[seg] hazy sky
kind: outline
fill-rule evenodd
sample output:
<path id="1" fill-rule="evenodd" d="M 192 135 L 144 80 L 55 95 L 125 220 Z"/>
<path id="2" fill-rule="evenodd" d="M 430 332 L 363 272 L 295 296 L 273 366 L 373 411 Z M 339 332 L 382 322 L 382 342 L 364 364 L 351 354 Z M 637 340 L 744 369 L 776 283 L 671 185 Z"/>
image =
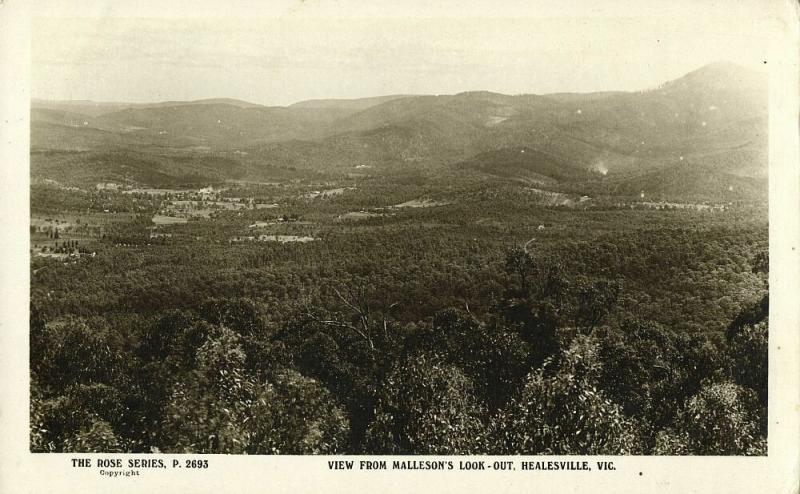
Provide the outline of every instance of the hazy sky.
<path id="1" fill-rule="evenodd" d="M 106 17 L 81 18 L 37 18 L 32 25 L 32 96 L 36 98 L 137 102 L 230 97 L 266 104 L 286 104 L 310 98 L 344 98 L 392 94 L 447 94 L 470 90 L 487 90 L 511 94 L 567 91 L 636 90 L 652 87 L 715 60 L 728 60 L 757 68 L 767 57 L 762 19 L 747 17 L 720 19 L 718 10 L 693 10 L 690 15 L 654 17 L 485 18 L 462 16 L 423 18 L 404 18 L 395 11 L 389 15 L 326 17 L 337 13 L 329 8 L 317 16 L 294 15 L 292 9 L 280 11 L 280 16 L 243 18 L 176 17 L 157 19 Z"/>

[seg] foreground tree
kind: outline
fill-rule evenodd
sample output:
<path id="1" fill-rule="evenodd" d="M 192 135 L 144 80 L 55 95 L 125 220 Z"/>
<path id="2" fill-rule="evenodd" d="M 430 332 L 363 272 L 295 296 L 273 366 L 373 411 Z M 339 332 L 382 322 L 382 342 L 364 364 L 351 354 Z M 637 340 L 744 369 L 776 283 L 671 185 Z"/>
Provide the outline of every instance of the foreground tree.
<path id="1" fill-rule="evenodd" d="M 86 385 L 80 384 L 68 388 L 63 394 L 44 399 L 37 393 L 32 396 L 31 409 L 32 450 L 38 452 L 101 452 L 104 446 L 113 447 L 113 451 L 121 451 L 125 446 L 114 431 L 114 426 L 118 427 L 123 415 L 123 395 L 113 387 L 103 384 L 94 384 Z"/>
<path id="2" fill-rule="evenodd" d="M 621 292 L 621 285 L 620 281 L 598 280 L 590 281 L 586 279 L 580 279 L 574 288 L 576 299 L 574 310 L 574 324 L 580 334 L 591 334 L 607 317 L 615 307 Z"/>
<path id="3" fill-rule="evenodd" d="M 459 370 L 432 356 L 420 353 L 398 363 L 385 379 L 378 394 L 374 420 L 369 426 L 366 437 L 368 452 L 384 454 L 479 454 L 485 451 L 485 428 L 481 419 L 485 412 L 473 395 L 472 384 Z"/>
<path id="4" fill-rule="evenodd" d="M 620 407 L 609 399 L 597 386 L 601 368 L 597 353 L 597 343 L 590 338 L 578 335 L 573 341 L 570 347 L 561 354 L 560 367 L 552 374 L 549 363 L 529 376 L 519 398 L 513 401 L 494 418 L 492 430 L 492 449 L 494 454 L 634 454 L 641 451 L 635 422 L 624 415 Z"/>
<path id="5" fill-rule="evenodd" d="M 762 406 L 766 408 L 768 399 L 768 340 L 769 336 L 768 303 L 768 296 L 766 296 L 758 304 L 744 311 L 732 322 L 726 333 L 726 337 L 730 359 L 730 370 L 731 376 L 736 383 L 754 390 L 758 397 Z"/>
<path id="6" fill-rule="evenodd" d="M 729 382 L 708 384 L 696 395 L 689 399 L 679 416 L 674 429 L 666 430 L 659 434 L 654 452 L 658 454 L 681 455 L 693 454 L 700 455 L 766 455 L 766 438 L 759 432 L 759 409 L 756 396 L 753 391 Z"/>
<path id="7" fill-rule="evenodd" d="M 347 451 L 349 428 L 349 422 L 344 411 L 333 399 L 329 392 L 320 386 L 317 381 L 303 376 L 296 371 L 286 370 L 276 374 L 271 381 L 259 389 L 252 408 L 248 413 L 249 418 L 247 423 L 248 441 L 246 452 L 250 454 L 340 454 Z"/>
<path id="8" fill-rule="evenodd" d="M 110 347 L 104 335 L 78 321 L 71 321 L 57 327 L 43 326 L 32 329 L 31 342 L 32 359 L 31 368 L 40 386 L 63 390 L 74 384 L 111 383 L 122 372 L 120 355 Z"/>
<path id="9" fill-rule="evenodd" d="M 678 411 L 689 397 L 698 392 L 703 381 L 713 377 L 722 368 L 719 352 L 701 335 L 677 334 L 657 324 L 636 319 L 627 319 L 618 327 L 604 327 L 594 333 L 598 343 L 598 356 L 602 363 L 598 385 L 614 402 L 619 404 L 626 415 L 636 419 L 640 425 L 639 432 L 648 449 L 653 447 L 656 433 L 672 424 Z"/>
<path id="10" fill-rule="evenodd" d="M 76 434 L 65 441 L 64 452 L 99 453 L 117 453 L 125 451 L 110 424 L 104 421 L 94 421 L 86 427 L 81 428 Z"/>
<path id="11" fill-rule="evenodd" d="M 530 345 L 530 356 L 532 365 L 538 367 L 548 358 L 559 353 L 561 347 L 561 340 L 557 330 L 565 325 L 568 308 L 567 302 L 569 286 L 563 276 L 561 267 L 557 262 L 544 263 L 540 262 L 524 249 L 514 247 L 506 253 L 505 270 L 510 279 L 503 298 L 497 308 L 506 324 L 514 328 L 523 340 Z"/>
<path id="12" fill-rule="evenodd" d="M 165 437 L 169 440 L 166 449 L 170 451 L 202 453 L 297 454 L 327 454 L 342 453 L 349 428 L 346 416 L 327 391 L 314 380 L 304 377 L 295 371 L 279 370 L 267 381 L 259 381 L 245 370 L 246 357 L 239 334 L 226 327 L 218 325 L 197 352 L 197 369 L 184 381 L 176 384 L 166 411 Z"/>
<path id="13" fill-rule="evenodd" d="M 502 321 L 494 320 L 487 323 L 481 322 L 470 314 L 453 309 L 446 309 L 434 315 L 432 324 L 419 326 L 405 341 L 407 353 L 424 352 L 435 354 L 443 361 L 455 366 L 471 380 L 474 386 L 476 397 L 488 406 L 491 411 L 504 405 L 520 387 L 531 366 L 530 346 L 521 338 L 517 332 L 507 327 Z"/>

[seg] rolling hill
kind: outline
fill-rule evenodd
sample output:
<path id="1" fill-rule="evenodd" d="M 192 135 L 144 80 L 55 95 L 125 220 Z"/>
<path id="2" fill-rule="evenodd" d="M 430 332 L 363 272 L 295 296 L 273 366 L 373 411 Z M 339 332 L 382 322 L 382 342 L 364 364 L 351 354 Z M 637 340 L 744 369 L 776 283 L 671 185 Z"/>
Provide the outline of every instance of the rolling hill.
<path id="1" fill-rule="evenodd" d="M 525 182 L 546 183 L 575 180 L 584 180 L 590 177 L 590 172 L 583 168 L 573 166 L 545 153 L 526 147 L 515 147 L 480 153 L 467 161 L 456 164 L 456 167 L 473 169 L 494 176 L 519 180 Z"/>
<path id="2" fill-rule="evenodd" d="M 651 171 L 623 181 L 613 188 L 613 193 L 628 196 L 642 195 L 645 200 L 667 200 L 675 198 L 698 201 L 727 202 L 746 200 L 757 200 L 766 201 L 768 197 L 768 186 L 766 177 L 744 177 L 723 171 L 712 166 L 694 163 L 682 163 L 682 164 Z"/>
<path id="3" fill-rule="evenodd" d="M 381 96 L 352 99 L 319 99 L 307 100 L 295 103 L 289 106 L 289 108 L 305 108 L 328 109 L 334 109 L 354 111 L 361 111 L 376 105 L 397 99 L 410 97 L 406 95 L 388 95 L 386 96 Z"/>
<path id="4" fill-rule="evenodd" d="M 74 151 L 114 153 L 121 150 L 145 154 L 224 155 L 242 162 L 248 174 L 258 175 L 260 168 L 281 167 L 317 171 L 344 172 L 362 164 L 376 169 L 413 163 L 429 167 L 462 167 L 509 179 L 579 181 L 589 174 L 607 175 L 616 182 L 632 180 L 631 191 L 640 186 L 634 180 L 665 180 L 678 188 L 697 183 L 679 177 L 697 177 L 698 169 L 728 179 L 762 181 L 767 173 L 767 80 L 764 74 L 731 64 L 717 62 L 645 91 L 578 94 L 508 95 L 482 91 L 438 96 L 412 96 L 396 95 L 348 100 L 307 100 L 285 107 L 270 107 L 229 99 L 143 104 L 36 101 L 32 102 L 31 152 Z M 223 168 L 218 175 L 224 177 L 232 168 Z M 36 174 L 49 168 L 36 167 Z"/>

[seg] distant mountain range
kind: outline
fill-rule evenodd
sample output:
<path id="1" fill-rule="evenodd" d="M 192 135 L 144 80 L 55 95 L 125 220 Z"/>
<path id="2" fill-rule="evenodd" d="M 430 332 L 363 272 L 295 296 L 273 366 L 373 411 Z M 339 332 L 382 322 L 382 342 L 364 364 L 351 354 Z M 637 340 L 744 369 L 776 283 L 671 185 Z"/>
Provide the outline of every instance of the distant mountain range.
<path id="1" fill-rule="evenodd" d="M 101 103 L 86 101 L 31 101 L 31 156 L 48 155 L 51 166 L 59 153 L 88 153 L 95 157 L 104 153 L 143 154 L 142 159 L 159 162 L 159 173 L 170 174 L 164 155 L 213 154 L 235 159 L 243 165 L 228 168 L 248 175 L 281 168 L 342 172 L 360 166 L 376 168 L 414 163 L 457 170 L 466 169 L 504 177 L 524 172 L 545 180 L 579 180 L 588 175 L 629 177 L 638 180 L 663 178 L 665 169 L 684 170 L 688 173 L 722 174 L 764 182 L 767 172 L 767 75 L 728 63 L 715 63 L 648 90 L 636 92 L 566 93 L 543 95 L 506 95 L 488 92 L 469 92 L 452 95 L 397 95 L 355 99 L 306 100 L 286 107 L 266 106 L 230 99 L 145 104 Z M 37 167 L 34 159 L 33 174 L 45 173 L 52 166 Z"/>

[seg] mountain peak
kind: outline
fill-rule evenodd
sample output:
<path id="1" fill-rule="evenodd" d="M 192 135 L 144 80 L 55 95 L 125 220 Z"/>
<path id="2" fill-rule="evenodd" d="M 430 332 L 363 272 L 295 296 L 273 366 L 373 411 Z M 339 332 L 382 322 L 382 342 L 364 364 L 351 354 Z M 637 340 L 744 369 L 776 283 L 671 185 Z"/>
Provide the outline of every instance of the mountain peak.
<path id="1" fill-rule="evenodd" d="M 704 87 L 712 89 L 724 89 L 732 85 L 742 88 L 748 88 L 758 90 L 764 90 L 767 82 L 767 75 L 762 71 L 727 61 L 717 61 L 701 67 L 679 78 L 663 84 L 660 89 L 680 89 L 688 87 Z"/>
<path id="2" fill-rule="evenodd" d="M 688 73 L 685 77 L 694 78 L 708 78 L 723 77 L 725 78 L 756 77 L 763 75 L 763 71 L 739 64 L 727 61 L 717 61 L 708 64 Z"/>

